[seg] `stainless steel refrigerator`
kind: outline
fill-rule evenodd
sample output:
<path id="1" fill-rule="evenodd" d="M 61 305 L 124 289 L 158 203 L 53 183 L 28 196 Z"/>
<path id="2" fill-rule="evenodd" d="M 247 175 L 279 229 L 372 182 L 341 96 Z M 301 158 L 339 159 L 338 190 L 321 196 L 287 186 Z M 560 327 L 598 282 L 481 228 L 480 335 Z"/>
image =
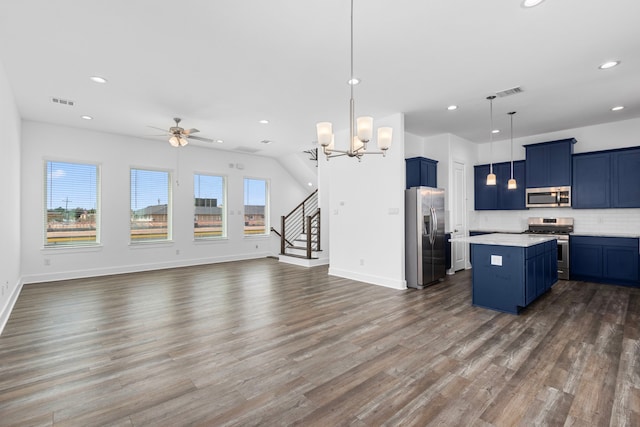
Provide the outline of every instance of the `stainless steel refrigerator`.
<path id="1" fill-rule="evenodd" d="M 444 278 L 446 273 L 445 258 L 445 228 L 444 189 L 425 187 L 413 187 L 405 191 L 405 275 L 408 287 L 421 289 Z"/>

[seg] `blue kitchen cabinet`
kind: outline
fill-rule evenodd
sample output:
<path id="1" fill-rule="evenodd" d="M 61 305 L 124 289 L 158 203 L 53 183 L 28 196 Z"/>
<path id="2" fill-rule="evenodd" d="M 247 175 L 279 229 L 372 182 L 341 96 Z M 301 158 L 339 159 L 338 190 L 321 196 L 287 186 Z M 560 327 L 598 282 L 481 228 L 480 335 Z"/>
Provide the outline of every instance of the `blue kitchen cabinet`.
<path id="1" fill-rule="evenodd" d="M 437 162 L 438 161 L 422 157 L 413 157 L 405 160 L 406 166 L 406 187 L 407 189 L 420 186 L 432 187 L 437 188 Z"/>
<path id="2" fill-rule="evenodd" d="M 557 242 L 554 240 L 527 247 L 475 244 L 471 244 L 471 252 L 475 260 L 472 275 L 472 303 L 476 306 L 516 314 L 548 290 L 557 280 Z"/>
<path id="3" fill-rule="evenodd" d="M 577 280 L 635 286 L 640 286 L 640 273 L 639 269 L 640 245 L 638 238 L 582 236 L 570 236 L 570 250 L 571 280 Z"/>
<path id="4" fill-rule="evenodd" d="M 640 148 L 635 147 L 630 149 L 610 150 L 577 154 L 573 158 L 572 208 L 635 208 L 640 207 Z"/>
<path id="5" fill-rule="evenodd" d="M 526 184 L 528 188 L 536 188 L 566 186 L 570 186 L 572 177 L 572 160 L 573 144 L 577 141 L 573 138 L 566 139 L 535 144 L 525 146 L 526 154 Z"/>
<path id="6" fill-rule="evenodd" d="M 526 209 L 525 188 L 525 161 L 516 161 L 514 164 L 514 177 L 517 182 L 517 188 L 511 191 L 506 187 L 511 176 L 511 166 L 510 162 L 505 162 L 493 164 L 493 171 L 496 176 L 496 186 L 491 186 L 486 185 L 486 177 L 490 170 L 490 165 L 476 165 L 474 168 L 474 204 L 475 210 L 513 210 Z"/>
<path id="7" fill-rule="evenodd" d="M 498 192 L 497 199 L 497 209 L 502 210 L 522 210 L 526 209 L 525 183 L 525 161 L 515 161 L 513 164 L 513 175 L 516 180 L 517 188 L 512 190 L 507 189 L 508 182 L 511 176 L 511 162 L 495 164 L 494 168 L 496 175 Z"/>
<path id="8" fill-rule="evenodd" d="M 475 210 L 496 210 L 498 204 L 497 199 L 498 195 L 497 186 L 490 186 L 486 185 L 486 178 L 490 171 L 490 165 L 478 165 L 474 167 L 474 204 Z"/>
<path id="9" fill-rule="evenodd" d="M 611 205 L 611 157 L 610 153 L 596 152 L 592 153 L 578 154 L 573 156 L 573 165 L 572 204 L 572 208 L 609 208 Z"/>
<path id="10" fill-rule="evenodd" d="M 623 150 L 617 150 L 611 153 L 612 163 L 612 187 L 611 202 L 613 208 L 636 208 L 640 207 L 640 148 L 636 148 Z"/>

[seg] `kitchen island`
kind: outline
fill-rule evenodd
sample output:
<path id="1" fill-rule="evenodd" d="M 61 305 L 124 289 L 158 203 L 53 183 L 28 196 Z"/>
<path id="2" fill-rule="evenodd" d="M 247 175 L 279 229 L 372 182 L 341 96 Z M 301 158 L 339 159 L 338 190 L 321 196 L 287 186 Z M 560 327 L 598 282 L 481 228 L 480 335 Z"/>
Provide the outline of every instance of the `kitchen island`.
<path id="1" fill-rule="evenodd" d="M 543 237 L 524 234 L 506 234 L 496 233 L 451 239 L 452 242 L 471 243 L 472 275 L 472 305 L 509 313 L 517 314 L 555 284 L 558 278 L 557 269 L 557 245 L 555 237 Z"/>

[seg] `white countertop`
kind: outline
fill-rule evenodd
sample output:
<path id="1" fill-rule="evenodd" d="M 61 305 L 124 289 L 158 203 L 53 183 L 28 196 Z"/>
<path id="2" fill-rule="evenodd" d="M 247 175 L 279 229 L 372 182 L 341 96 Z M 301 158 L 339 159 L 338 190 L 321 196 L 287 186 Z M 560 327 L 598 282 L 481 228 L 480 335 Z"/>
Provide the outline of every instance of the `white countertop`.
<path id="1" fill-rule="evenodd" d="M 542 236 L 536 236 L 528 234 L 511 234 L 496 233 L 491 234 L 454 238 L 450 239 L 451 242 L 459 242 L 476 244 L 504 246 L 527 247 L 533 246 L 547 241 L 556 240 L 556 237 Z"/>
<path id="2" fill-rule="evenodd" d="M 573 236 L 579 236 L 602 237 L 613 237 L 634 238 L 639 238 L 640 234 L 636 233 L 621 233 L 599 232 L 574 232 L 570 234 Z"/>

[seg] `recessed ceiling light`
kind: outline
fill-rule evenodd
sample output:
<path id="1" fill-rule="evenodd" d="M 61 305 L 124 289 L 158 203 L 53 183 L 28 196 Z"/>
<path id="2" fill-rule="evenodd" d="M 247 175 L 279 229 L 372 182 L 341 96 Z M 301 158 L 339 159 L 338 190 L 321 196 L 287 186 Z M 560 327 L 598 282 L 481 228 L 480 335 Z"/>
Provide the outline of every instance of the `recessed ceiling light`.
<path id="1" fill-rule="evenodd" d="M 260 122 L 258 123 L 263 124 L 268 124 L 269 122 L 269 120 L 263 119 L 258 121 Z"/>
<path id="2" fill-rule="evenodd" d="M 525 0 L 522 2 L 522 6 L 525 8 L 531 8 L 536 6 L 543 2 L 545 0 Z"/>
<path id="3" fill-rule="evenodd" d="M 105 83 L 108 81 L 104 78 L 99 76 L 91 76 L 90 78 L 93 82 L 98 83 Z"/>
<path id="4" fill-rule="evenodd" d="M 311 186 L 309 187 L 313 186 L 313 183 L 312 182 L 308 182 L 308 186 Z"/>
<path id="5" fill-rule="evenodd" d="M 447 107 L 447 110 L 452 111 L 457 109 L 459 107 L 456 105 L 451 105 Z"/>
<path id="6" fill-rule="evenodd" d="M 616 106 L 612 108 L 611 107 L 611 111 L 619 111 L 624 109 L 624 106 Z"/>
<path id="7" fill-rule="evenodd" d="M 359 78 L 355 77 L 351 79 L 346 82 L 350 85 L 356 85 L 360 83 L 362 81 Z"/>
<path id="8" fill-rule="evenodd" d="M 84 115 L 82 115 L 81 118 L 85 120 L 92 120 L 93 118 L 92 116 Z"/>
<path id="9" fill-rule="evenodd" d="M 607 61 L 599 66 L 599 69 L 607 69 L 612 68 L 620 64 L 620 61 Z"/>
<path id="10" fill-rule="evenodd" d="M 495 134 L 500 133 L 500 130 L 499 129 L 495 129 L 491 131 L 493 132 L 491 133 Z"/>
<path id="11" fill-rule="evenodd" d="M 218 143 L 223 143 L 224 141 L 220 139 L 214 141 Z"/>

